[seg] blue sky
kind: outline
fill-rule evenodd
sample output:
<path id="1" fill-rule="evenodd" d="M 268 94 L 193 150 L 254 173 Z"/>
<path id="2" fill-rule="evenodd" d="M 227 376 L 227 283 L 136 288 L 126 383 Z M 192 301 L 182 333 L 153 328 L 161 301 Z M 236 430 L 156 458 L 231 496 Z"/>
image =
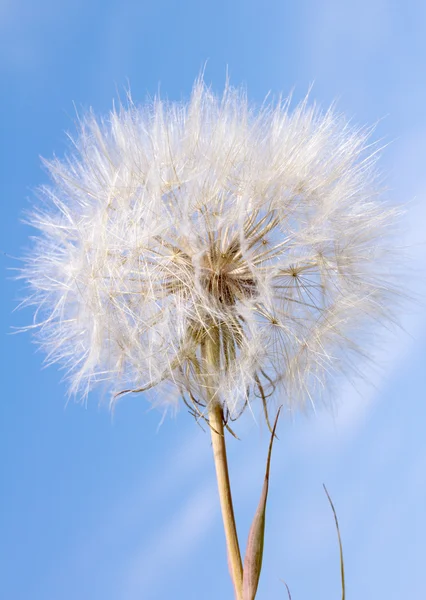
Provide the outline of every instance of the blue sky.
<path id="1" fill-rule="evenodd" d="M 1 143 L 0 152 L 2 286 L 0 319 L 2 386 L 0 433 L 0 596 L 12 600 L 144 600 L 231 598 L 209 441 L 183 409 L 160 425 L 161 417 L 142 396 L 124 399 L 112 417 L 101 397 L 93 392 L 86 407 L 66 401 L 66 387 L 57 368 L 42 369 L 43 358 L 26 334 L 11 335 L 11 328 L 30 323 L 30 311 L 13 312 L 24 290 L 12 277 L 32 230 L 20 222 L 37 186 L 47 181 L 39 157 L 63 156 L 68 144 L 65 131 L 73 132 L 76 112 L 92 106 L 97 113 L 105 113 L 130 84 L 135 102 L 159 91 L 170 99 L 186 98 L 200 69 L 206 64 L 206 80 L 220 92 L 228 69 L 232 83 L 246 85 L 250 99 L 259 103 L 269 91 L 303 97 L 313 82 L 312 97 L 325 107 L 337 98 L 338 108 L 359 124 L 377 123 L 375 137 L 387 143 L 380 165 L 386 173 L 390 199 L 407 205 L 406 232 L 400 244 L 408 247 L 407 288 L 424 300 L 403 315 L 404 332 L 384 333 L 382 348 L 376 355 L 377 367 L 367 374 L 373 383 L 340 386 L 338 408 L 306 418 L 282 419 L 273 458 L 264 565 L 258 600 L 287 597 L 281 578 L 287 582 L 294 598 L 339 598 L 338 550 L 332 515 L 321 486 L 325 481 L 338 511 L 345 551 L 348 598 L 426 598 L 426 582 L 422 574 L 426 549 L 426 484 L 425 403 L 426 313 L 425 307 L 426 219 L 424 158 L 426 154 L 425 3 L 378 0 L 301 2 L 223 0 L 216 2 L 39 0 L 0 0 L 0 68 L 3 91 L 0 100 Z M 241 441 L 229 441 L 238 522 L 243 544 L 258 500 L 268 439 L 264 427 L 247 418 L 240 426 Z"/>

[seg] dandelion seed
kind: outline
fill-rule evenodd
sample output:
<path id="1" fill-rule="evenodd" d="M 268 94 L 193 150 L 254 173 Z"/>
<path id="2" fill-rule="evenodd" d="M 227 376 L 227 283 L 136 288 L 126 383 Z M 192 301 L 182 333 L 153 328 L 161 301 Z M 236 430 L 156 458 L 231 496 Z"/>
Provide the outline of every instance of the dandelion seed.
<path id="1" fill-rule="evenodd" d="M 273 391 L 292 408 L 318 398 L 333 374 L 350 368 L 364 336 L 376 322 L 388 317 L 389 300 L 394 297 L 395 268 L 391 258 L 389 236 L 396 212 L 380 200 L 375 164 L 378 153 L 368 145 L 369 131 L 353 128 L 331 110 L 324 114 L 304 102 L 291 113 L 287 104 L 251 109 L 243 93 L 228 86 L 220 99 L 198 80 L 188 103 L 165 103 L 158 99 L 149 107 L 120 107 L 103 120 L 91 115 L 82 120 L 73 151 L 67 159 L 46 162 L 53 184 L 39 191 L 43 203 L 30 214 L 28 221 L 41 232 L 28 256 L 23 274 L 33 291 L 26 302 L 35 306 L 38 338 L 50 362 L 59 361 L 68 371 L 71 393 L 85 395 L 97 382 L 106 382 L 113 392 L 147 390 L 154 386 L 169 386 L 168 403 L 181 396 L 198 418 L 212 399 L 221 404 L 227 420 L 236 418 L 248 403 L 257 398 L 265 408 Z M 217 362 L 207 364 L 202 347 L 214 338 Z"/>

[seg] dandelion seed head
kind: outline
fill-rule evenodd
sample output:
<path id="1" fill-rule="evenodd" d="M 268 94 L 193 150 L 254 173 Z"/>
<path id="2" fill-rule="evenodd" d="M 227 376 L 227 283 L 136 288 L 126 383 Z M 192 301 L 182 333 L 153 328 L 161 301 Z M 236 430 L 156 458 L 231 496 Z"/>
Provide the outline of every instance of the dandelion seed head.
<path id="1" fill-rule="evenodd" d="M 187 104 L 156 100 L 149 106 L 122 105 L 103 120 L 90 114 L 79 122 L 79 132 L 67 159 L 45 162 L 53 182 L 39 191 L 40 204 L 29 215 L 28 222 L 39 230 L 22 274 L 32 290 L 26 303 L 34 305 L 38 339 L 47 354 L 47 362 L 59 361 L 67 370 L 71 393 L 85 396 L 96 383 L 103 382 L 114 391 L 144 391 L 156 386 L 168 386 L 164 396 L 171 405 L 180 395 L 200 416 L 213 395 L 232 419 L 257 397 L 265 403 L 273 392 L 292 408 L 316 401 L 335 373 L 349 370 L 357 354 L 363 354 L 363 336 L 378 322 L 388 319 L 396 298 L 391 235 L 397 212 L 382 201 L 376 170 L 377 148 L 369 142 L 370 131 L 355 128 L 333 110 L 323 113 L 306 101 L 291 111 L 287 102 L 253 109 L 242 92 L 227 85 L 222 97 L 215 96 L 199 79 Z M 207 364 L 202 350 L 213 331 L 217 348 L 217 364 Z"/>

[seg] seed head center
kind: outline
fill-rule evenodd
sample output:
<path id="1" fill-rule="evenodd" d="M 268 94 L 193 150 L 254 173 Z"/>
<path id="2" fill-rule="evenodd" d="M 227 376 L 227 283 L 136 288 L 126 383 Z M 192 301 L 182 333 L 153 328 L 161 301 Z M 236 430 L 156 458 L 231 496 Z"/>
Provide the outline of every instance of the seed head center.
<path id="1" fill-rule="evenodd" d="M 226 251 L 218 252 L 216 248 L 212 247 L 205 254 L 202 261 L 202 283 L 203 287 L 207 292 L 214 305 L 221 308 L 228 308 L 233 306 L 240 300 L 252 297 L 256 292 L 256 283 L 247 263 L 238 248 L 230 247 Z"/>

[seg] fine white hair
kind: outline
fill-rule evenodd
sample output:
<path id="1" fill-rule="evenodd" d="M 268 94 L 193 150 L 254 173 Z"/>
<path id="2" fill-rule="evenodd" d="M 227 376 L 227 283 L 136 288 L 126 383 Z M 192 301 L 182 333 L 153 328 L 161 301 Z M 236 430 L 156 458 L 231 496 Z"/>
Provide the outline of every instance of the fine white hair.
<path id="1" fill-rule="evenodd" d="M 23 275 L 32 289 L 26 303 L 36 306 L 34 325 L 49 362 L 59 361 L 67 370 L 71 392 L 85 397 L 94 384 L 103 380 L 113 392 L 142 391 L 158 385 L 158 397 L 171 402 L 182 396 L 197 415 L 206 404 L 206 371 L 227 414 L 234 419 L 252 398 L 260 398 L 265 405 L 273 392 L 290 407 L 301 407 L 327 391 L 334 373 L 354 371 L 358 354 L 366 354 L 372 343 L 372 326 L 390 318 L 395 299 L 396 263 L 392 237 L 397 211 L 383 201 L 376 169 L 377 147 L 369 142 L 371 131 L 353 126 L 333 109 L 323 113 L 305 100 L 291 112 L 288 103 L 264 104 L 258 111 L 249 104 L 243 91 L 228 86 L 219 98 L 199 78 L 187 103 L 164 102 L 158 98 L 150 106 L 121 105 L 102 120 L 91 114 L 79 121 L 79 132 L 69 157 L 46 162 L 53 184 L 40 190 L 40 200 L 27 219 L 40 232 L 27 256 Z M 212 327 L 216 330 L 220 356 L 215 366 L 203 364 L 202 346 Z"/>

